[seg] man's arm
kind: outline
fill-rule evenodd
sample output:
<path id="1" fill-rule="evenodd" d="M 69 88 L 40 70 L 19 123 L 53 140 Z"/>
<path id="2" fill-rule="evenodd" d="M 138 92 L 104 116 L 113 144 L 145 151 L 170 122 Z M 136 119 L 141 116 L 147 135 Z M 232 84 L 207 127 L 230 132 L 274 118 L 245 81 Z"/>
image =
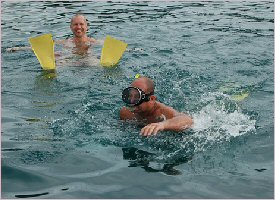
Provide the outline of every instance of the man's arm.
<path id="1" fill-rule="evenodd" d="M 180 113 L 172 109 L 173 110 L 167 111 L 168 115 L 166 113 L 165 116 L 169 116 L 169 113 L 171 116 L 171 112 L 173 113 L 173 117 L 171 118 L 168 117 L 168 119 L 164 121 L 156 123 L 153 123 L 149 124 L 143 128 L 141 130 L 140 134 L 144 136 L 156 135 L 159 131 L 167 130 L 179 132 L 191 127 L 193 125 L 193 121 L 192 118 L 187 115 L 183 113 Z"/>
<path id="2" fill-rule="evenodd" d="M 17 47 L 7 48 L 6 51 L 9 52 L 13 52 L 21 50 L 31 50 L 32 48 L 28 46 L 24 46 L 26 47 Z"/>
<path id="3" fill-rule="evenodd" d="M 99 39 L 97 40 L 94 39 L 94 43 L 99 45 L 103 45 L 104 44 L 104 40 Z"/>
<path id="4" fill-rule="evenodd" d="M 24 50 L 32 50 L 32 47 L 30 46 L 24 46 L 20 47 L 14 47 L 8 48 L 7 47 L 6 52 L 12 52 Z M 64 44 L 65 42 L 65 40 L 55 40 L 55 42 L 54 40 L 55 44 Z"/>

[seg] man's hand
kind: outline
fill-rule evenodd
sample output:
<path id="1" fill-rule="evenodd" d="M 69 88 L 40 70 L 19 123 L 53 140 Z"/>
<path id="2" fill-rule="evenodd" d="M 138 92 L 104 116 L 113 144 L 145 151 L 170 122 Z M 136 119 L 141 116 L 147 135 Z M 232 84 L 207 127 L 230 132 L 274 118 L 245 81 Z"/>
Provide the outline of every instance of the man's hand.
<path id="1" fill-rule="evenodd" d="M 19 50 L 21 48 L 17 47 L 11 47 L 13 48 L 8 48 L 7 47 L 6 52 L 14 52 Z"/>
<path id="2" fill-rule="evenodd" d="M 27 46 L 25 47 L 16 47 L 8 48 L 7 47 L 6 52 L 13 52 L 21 50 L 31 50 L 32 48 Z"/>
<path id="3" fill-rule="evenodd" d="M 160 131 L 164 130 L 164 122 L 160 122 L 158 123 L 153 123 L 149 124 L 143 128 L 141 130 L 140 135 L 147 136 L 155 135 Z"/>

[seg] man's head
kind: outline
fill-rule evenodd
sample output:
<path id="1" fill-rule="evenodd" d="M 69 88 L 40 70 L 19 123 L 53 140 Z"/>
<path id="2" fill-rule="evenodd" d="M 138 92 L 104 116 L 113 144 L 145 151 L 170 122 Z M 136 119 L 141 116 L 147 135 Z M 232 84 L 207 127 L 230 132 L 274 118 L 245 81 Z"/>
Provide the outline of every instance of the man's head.
<path id="1" fill-rule="evenodd" d="M 136 79 L 132 82 L 131 86 L 140 88 L 142 90 L 147 94 L 149 93 L 153 93 L 154 95 L 154 82 L 149 78 L 145 77 L 141 77 L 137 79 Z"/>
<path id="2" fill-rule="evenodd" d="M 88 28 L 87 20 L 84 16 L 80 14 L 76 14 L 76 15 L 72 17 L 70 27 L 75 37 L 79 37 L 80 38 L 86 35 Z"/>
<path id="3" fill-rule="evenodd" d="M 133 106 L 134 108 L 134 112 L 145 112 L 149 110 L 151 110 L 153 103 L 156 98 L 154 95 L 154 82 L 150 79 L 146 77 L 141 77 L 137 79 L 136 79 L 132 82 L 130 87 L 126 88 L 123 92 L 123 101 L 129 105 L 127 106 Z"/>

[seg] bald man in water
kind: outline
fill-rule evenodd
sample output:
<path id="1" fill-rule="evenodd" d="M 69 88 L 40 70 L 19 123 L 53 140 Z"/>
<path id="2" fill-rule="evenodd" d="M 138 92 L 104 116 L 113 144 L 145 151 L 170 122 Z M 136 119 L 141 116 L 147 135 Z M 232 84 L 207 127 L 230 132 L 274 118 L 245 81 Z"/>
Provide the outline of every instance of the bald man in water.
<path id="1" fill-rule="evenodd" d="M 157 98 L 154 94 L 154 82 L 150 79 L 146 77 L 140 77 L 132 82 L 131 86 L 125 89 L 124 90 L 122 96 L 124 102 L 126 103 L 127 107 L 123 107 L 120 111 L 120 120 L 132 120 L 141 121 L 146 124 L 144 128 L 142 128 L 140 134 L 144 136 L 148 136 L 155 135 L 161 131 L 167 130 L 179 132 L 192 127 L 193 121 L 191 117 L 183 113 L 177 111 L 171 107 L 157 101 Z"/>
<path id="2" fill-rule="evenodd" d="M 102 40 L 97 40 L 91 37 L 89 37 L 87 36 L 88 26 L 87 20 L 84 15 L 78 14 L 77 14 L 71 18 L 70 28 L 73 34 L 73 38 L 72 38 L 65 40 L 56 41 L 56 44 L 62 44 L 66 47 L 71 47 L 72 45 L 70 44 L 73 44 L 74 49 L 74 53 L 82 55 L 87 53 L 88 49 L 93 45 L 98 44 L 103 44 L 104 41 Z"/>
<path id="3" fill-rule="evenodd" d="M 57 44 L 61 44 L 68 48 L 73 46 L 74 50 L 74 53 L 79 54 L 83 54 L 87 53 L 88 49 L 94 44 L 103 44 L 103 40 L 96 40 L 93 38 L 87 36 L 88 26 L 87 20 L 84 15 L 78 14 L 77 14 L 72 17 L 70 25 L 70 28 L 73 34 L 73 38 L 71 38 L 64 40 L 58 40 L 54 42 Z M 7 51 L 11 52 L 19 50 L 31 50 L 31 47 L 14 47 L 12 48 L 8 48 Z"/>

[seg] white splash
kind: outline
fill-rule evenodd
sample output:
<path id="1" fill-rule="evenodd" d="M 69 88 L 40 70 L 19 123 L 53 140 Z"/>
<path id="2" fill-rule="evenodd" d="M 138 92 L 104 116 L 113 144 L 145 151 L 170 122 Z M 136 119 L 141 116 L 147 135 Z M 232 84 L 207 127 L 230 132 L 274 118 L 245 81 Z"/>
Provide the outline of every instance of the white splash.
<path id="1" fill-rule="evenodd" d="M 209 103 L 203 107 L 198 113 L 193 114 L 194 123 L 193 130 L 197 133 L 204 134 L 208 140 L 224 139 L 228 139 L 233 136 L 234 137 L 242 135 L 251 131 L 255 131 L 256 120 L 251 119 L 251 117 L 243 113 L 238 104 L 232 101 L 229 101 L 227 96 L 215 93 L 205 99 Z"/>

